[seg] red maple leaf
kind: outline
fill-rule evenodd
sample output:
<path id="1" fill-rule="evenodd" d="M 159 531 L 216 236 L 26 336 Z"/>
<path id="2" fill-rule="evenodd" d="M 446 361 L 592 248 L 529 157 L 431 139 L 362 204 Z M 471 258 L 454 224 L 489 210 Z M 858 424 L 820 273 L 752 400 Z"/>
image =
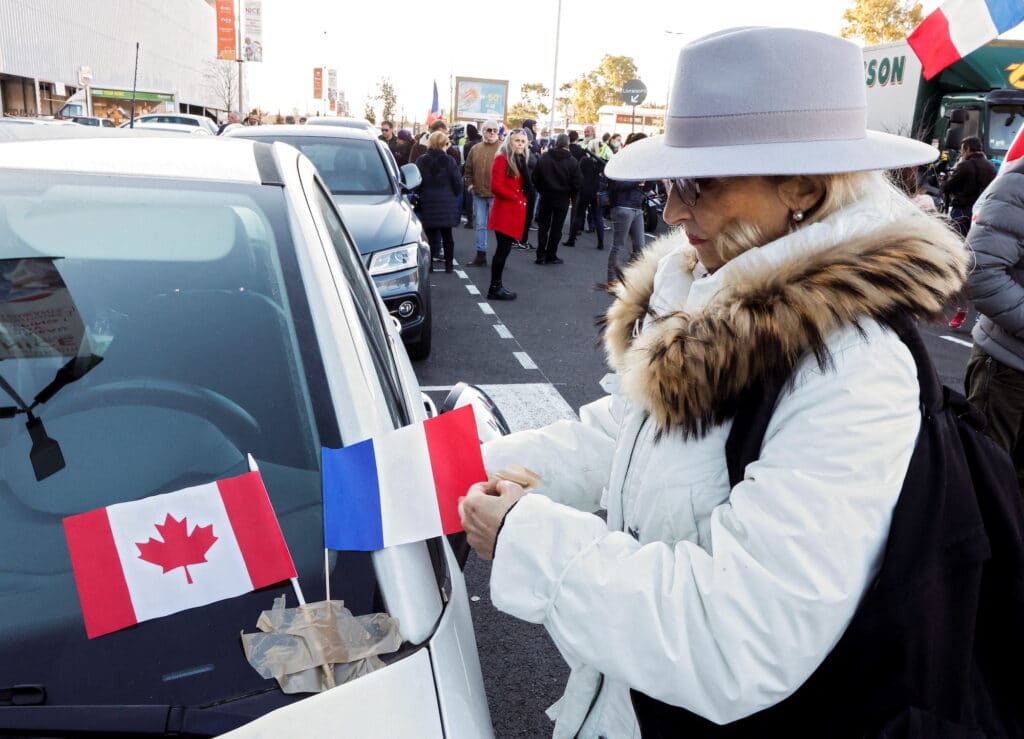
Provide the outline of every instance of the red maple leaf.
<path id="1" fill-rule="evenodd" d="M 151 537 L 146 543 L 135 543 L 140 552 L 140 559 L 161 566 L 164 573 L 183 566 L 189 584 L 194 583 L 187 566 L 207 562 L 205 554 L 218 539 L 212 532 L 212 525 L 194 527 L 191 536 L 187 532 L 187 516 L 178 521 L 168 513 L 163 524 L 155 524 L 155 527 L 163 538 L 161 542 Z"/>

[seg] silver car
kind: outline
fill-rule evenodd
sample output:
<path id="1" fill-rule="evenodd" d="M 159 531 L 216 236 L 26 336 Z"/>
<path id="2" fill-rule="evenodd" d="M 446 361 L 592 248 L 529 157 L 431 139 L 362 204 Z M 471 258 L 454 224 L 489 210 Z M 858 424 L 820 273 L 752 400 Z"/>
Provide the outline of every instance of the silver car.
<path id="1" fill-rule="evenodd" d="M 0 143 L 0 481 L 0 734 L 211 736 L 235 731 L 232 736 L 487 737 L 492 735 L 464 582 L 451 550 L 443 538 L 364 553 L 324 551 L 321 497 L 321 449 L 341 447 L 425 418 L 427 412 L 404 349 L 325 183 L 307 158 L 289 145 L 209 138 L 121 136 Z M 149 621 L 90 640 L 86 636 L 61 520 L 67 516 L 245 473 L 249 454 L 257 461 L 308 600 L 323 600 L 326 588 L 356 614 L 385 611 L 399 620 L 403 643 L 378 671 L 313 696 L 286 694 L 248 665 L 238 640 L 280 593 L 291 593 L 287 583 Z"/>

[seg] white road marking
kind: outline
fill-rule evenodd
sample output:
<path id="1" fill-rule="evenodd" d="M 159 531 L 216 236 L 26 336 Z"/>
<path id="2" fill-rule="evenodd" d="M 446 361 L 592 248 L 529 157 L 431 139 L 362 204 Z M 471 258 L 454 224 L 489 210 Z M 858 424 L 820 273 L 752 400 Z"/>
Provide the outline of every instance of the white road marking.
<path id="1" fill-rule="evenodd" d="M 473 284 L 469 284 L 465 286 L 470 295 L 479 295 L 480 293 L 479 289 Z"/>
<path id="2" fill-rule="evenodd" d="M 468 279 L 467 275 L 464 271 L 460 270 L 455 270 L 455 273 L 459 278 L 464 279 Z"/>
<path id="3" fill-rule="evenodd" d="M 513 432 L 526 429 L 537 428 L 564 419 L 577 421 L 577 415 L 554 386 L 547 383 L 519 383 L 517 384 L 478 384 L 479 388 L 486 392 L 502 413 Z M 449 392 L 453 386 L 420 386 L 422 392 Z"/>
<path id="4" fill-rule="evenodd" d="M 577 420 L 577 415 L 553 385 L 546 383 L 524 383 L 514 384 L 478 385 L 493 401 L 501 412 L 513 432 L 527 429 L 538 428 L 562 419 Z"/>
<path id="5" fill-rule="evenodd" d="M 513 338 L 511 332 L 505 325 L 501 324 L 495 324 L 493 327 L 497 332 L 500 338 L 505 339 L 509 339 Z"/>
<path id="6" fill-rule="evenodd" d="M 479 308 L 484 314 L 489 315 L 494 315 L 494 311 L 492 307 L 487 303 L 478 303 Z"/>
<path id="7" fill-rule="evenodd" d="M 533 370 L 538 369 L 538 367 L 526 352 L 513 352 L 513 354 L 522 366 L 524 369 Z"/>
<path id="8" fill-rule="evenodd" d="M 973 343 L 968 341 L 967 341 L 951 336 L 944 335 L 939 338 L 968 347 L 973 347 Z"/>

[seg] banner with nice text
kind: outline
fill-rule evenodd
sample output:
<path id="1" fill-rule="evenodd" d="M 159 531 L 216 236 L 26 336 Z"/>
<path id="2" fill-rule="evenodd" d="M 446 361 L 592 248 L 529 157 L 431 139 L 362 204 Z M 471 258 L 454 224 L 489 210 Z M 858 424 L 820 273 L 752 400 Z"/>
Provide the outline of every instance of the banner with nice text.
<path id="1" fill-rule="evenodd" d="M 233 61 L 237 59 L 236 39 L 236 24 L 234 0 L 216 0 L 215 10 L 216 16 L 217 48 L 217 58 L 222 60 Z"/>
<path id="2" fill-rule="evenodd" d="M 245 0 L 244 7 L 243 48 L 244 59 L 249 62 L 263 62 L 262 35 L 262 0 Z"/>

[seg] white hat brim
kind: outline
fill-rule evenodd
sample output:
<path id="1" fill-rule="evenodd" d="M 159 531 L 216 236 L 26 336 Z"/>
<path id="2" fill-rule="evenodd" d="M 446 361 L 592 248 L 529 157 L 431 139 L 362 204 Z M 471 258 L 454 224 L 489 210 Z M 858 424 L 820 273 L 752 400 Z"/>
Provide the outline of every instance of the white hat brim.
<path id="1" fill-rule="evenodd" d="M 613 156 L 606 166 L 605 174 L 611 179 L 632 181 L 687 177 L 719 177 L 769 175 L 832 174 L 861 171 L 894 169 L 933 162 L 939 156 L 936 148 L 917 140 L 875 131 L 867 131 L 865 138 L 852 140 L 835 140 L 696 147 L 668 146 L 663 135 L 635 141 Z"/>

